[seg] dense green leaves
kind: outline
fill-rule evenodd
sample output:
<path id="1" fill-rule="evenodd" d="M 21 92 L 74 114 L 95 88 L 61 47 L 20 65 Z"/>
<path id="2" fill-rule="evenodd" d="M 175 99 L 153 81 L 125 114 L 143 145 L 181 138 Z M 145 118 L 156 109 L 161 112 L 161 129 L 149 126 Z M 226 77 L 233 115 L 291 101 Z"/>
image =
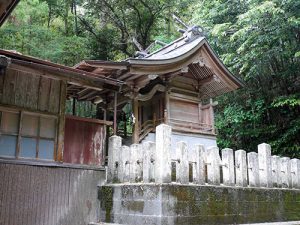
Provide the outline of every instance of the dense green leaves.
<path id="1" fill-rule="evenodd" d="M 171 19 L 171 14 L 175 13 L 185 21 L 203 26 L 209 42 L 232 73 L 245 81 L 245 88 L 218 98 L 219 104 L 216 109 L 216 125 L 218 129 L 218 142 L 221 147 L 243 148 L 249 151 L 255 150 L 257 144 L 264 142 L 270 143 L 274 153 L 300 157 L 300 16 L 300 0 L 250 0 L 246 1 L 214 0 L 193 1 L 189 0 L 59 0 L 22 0 L 8 22 L 0 30 L 0 48 L 13 49 L 20 52 L 68 65 L 73 65 L 85 58 L 120 60 L 132 56 L 137 49 L 132 42 L 133 36 L 139 41 L 143 48 L 147 47 L 155 40 L 160 40 L 168 43 L 180 35 L 176 30 L 178 28 Z M 85 114 L 92 110 L 93 106 L 77 104 L 79 114 Z M 92 112 L 87 116 L 95 116 Z M 152 50 L 158 48 L 154 46 Z"/>
<path id="2" fill-rule="evenodd" d="M 239 1 L 240 7 L 235 8 L 229 7 L 237 1 L 212 1 L 202 4 L 202 8 L 196 14 L 196 21 L 206 23 L 209 30 L 209 39 L 213 40 L 212 45 L 232 72 L 242 78 L 245 82 L 245 87 L 235 93 L 230 93 L 219 98 L 219 104 L 217 111 L 216 124 L 219 132 L 218 141 L 221 147 L 245 148 L 247 150 L 255 150 L 257 143 L 267 142 L 272 145 L 274 153 L 300 157 L 300 128 L 299 123 L 300 107 L 300 65 L 299 54 L 300 46 L 299 1 L 250 1 Z M 215 9 L 221 9 L 216 13 Z"/>

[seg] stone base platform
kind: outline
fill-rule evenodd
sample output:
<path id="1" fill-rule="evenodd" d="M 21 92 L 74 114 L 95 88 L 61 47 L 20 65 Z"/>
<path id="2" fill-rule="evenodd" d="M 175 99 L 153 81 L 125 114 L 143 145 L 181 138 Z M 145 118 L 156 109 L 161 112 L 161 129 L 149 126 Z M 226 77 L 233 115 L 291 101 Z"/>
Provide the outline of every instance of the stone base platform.
<path id="1" fill-rule="evenodd" d="M 244 224 L 283 221 L 296 221 L 300 220 L 300 191 L 291 189 L 227 187 L 223 186 L 164 184 L 111 184 L 99 187 L 99 197 L 101 204 L 101 221 L 123 224 L 138 225 L 142 224 L 163 225 L 188 225 L 211 224 Z"/>

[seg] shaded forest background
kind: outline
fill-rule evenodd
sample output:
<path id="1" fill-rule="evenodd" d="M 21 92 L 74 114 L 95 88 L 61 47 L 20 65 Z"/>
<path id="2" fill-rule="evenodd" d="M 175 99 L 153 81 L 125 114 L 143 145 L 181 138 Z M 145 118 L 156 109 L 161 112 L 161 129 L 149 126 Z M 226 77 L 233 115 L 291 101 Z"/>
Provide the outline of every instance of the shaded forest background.
<path id="1" fill-rule="evenodd" d="M 190 24 L 198 24 L 204 28 L 208 41 L 232 73 L 243 80 L 245 84 L 244 88 L 235 92 L 217 98 L 219 104 L 216 109 L 216 124 L 218 131 L 218 143 L 220 147 L 243 148 L 249 151 L 255 150 L 257 144 L 264 142 L 271 143 L 273 154 L 288 155 L 292 157 L 300 157 L 300 0 L 274 0 L 270 1 L 254 0 L 204 0 L 200 1 L 188 0 L 34 0 L 21 0 L 19 4 L 4 26 L 0 30 L 0 48 L 14 50 L 29 55 L 72 66 L 84 59 L 122 60 L 133 55 L 136 50 L 132 42 L 132 37 L 136 38 L 143 47 L 147 47 L 156 39 L 167 43 L 180 36 L 178 28 L 172 19 L 173 13 Z"/>

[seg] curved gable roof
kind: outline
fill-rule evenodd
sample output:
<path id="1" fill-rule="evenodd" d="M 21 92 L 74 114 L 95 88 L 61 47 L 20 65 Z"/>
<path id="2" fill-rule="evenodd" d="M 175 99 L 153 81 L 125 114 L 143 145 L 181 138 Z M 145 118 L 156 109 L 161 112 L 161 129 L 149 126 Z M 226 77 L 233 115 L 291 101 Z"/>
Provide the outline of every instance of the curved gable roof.
<path id="1" fill-rule="evenodd" d="M 205 37 L 198 33 L 194 34 L 193 31 L 188 31 L 184 35 L 171 43 L 150 54 L 146 54 L 145 52 L 141 52 L 138 57 L 133 58 L 129 58 L 121 62 L 117 62 L 94 60 L 89 60 L 83 61 L 75 66 L 76 68 L 124 81 L 128 86 L 128 90 L 133 87 L 139 90 L 144 87 L 152 80 L 159 76 L 163 79 L 169 79 L 175 82 L 183 82 L 187 84 L 186 88 L 191 92 L 195 93 L 199 93 L 204 97 L 215 97 L 231 91 L 235 90 L 244 86 L 243 82 L 236 77 L 227 69 L 209 44 Z"/>
<path id="2" fill-rule="evenodd" d="M 131 58 L 127 60 L 131 66 L 131 72 L 135 74 L 145 74 L 149 72 L 157 74 L 161 74 L 174 72 L 182 68 L 186 67 L 190 64 L 195 63 L 201 63 L 207 65 L 213 72 L 216 75 L 223 79 L 233 83 L 236 87 L 235 89 L 243 86 L 243 83 L 229 71 L 218 57 L 204 37 L 195 37 L 192 41 L 186 42 L 183 36 L 175 41 L 159 50 L 142 58 Z"/>

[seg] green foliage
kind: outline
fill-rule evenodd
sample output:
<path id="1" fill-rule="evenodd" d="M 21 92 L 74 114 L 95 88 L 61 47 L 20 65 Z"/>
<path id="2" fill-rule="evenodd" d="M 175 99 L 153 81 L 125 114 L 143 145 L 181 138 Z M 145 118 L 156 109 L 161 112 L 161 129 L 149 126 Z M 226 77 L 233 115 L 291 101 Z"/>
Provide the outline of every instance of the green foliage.
<path id="1" fill-rule="evenodd" d="M 199 8 L 196 12 L 195 21 L 206 24 L 209 29 L 208 36 L 214 48 L 232 72 L 245 80 L 245 87 L 235 93 L 230 93 L 218 98 L 219 104 L 217 108 L 216 123 L 219 132 L 218 142 L 221 147 L 243 148 L 253 151 L 260 142 L 271 143 L 274 153 L 300 157 L 300 130 L 299 121 L 300 109 L 299 105 L 300 79 L 300 63 L 299 59 L 300 41 L 299 37 L 300 31 L 299 15 L 300 15 L 299 1 L 259 1 L 251 0 L 242 2 L 230 1 L 212 1 L 200 3 Z M 232 7 L 232 4 L 239 4 L 239 7 Z"/>
<path id="2" fill-rule="evenodd" d="M 144 48 L 150 45 L 153 41 L 158 40 L 168 43 L 178 37 L 177 27 L 171 19 L 171 14 L 174 13 L 191 24 L 198 24 L 204 27 L 209 42 L 232 73 L 241 78 L 245 81 L 245 87 L 233 93 L 229 93 L 218 98 L 219 104 L 216 109 L 216 124 L 218 131 L 218 144 L 222 147 L 242 148 L 253 151 L 259 143 L 266 142 L 271 144 L 274 153 L 296 157 L 300 157 L 300 19 L 300 1 L 296 0 L 261 0 L 236 1 L 222 0 L 206 0 L 200 1 L 188 0 L 67 0 L 22 0 L 8 21 L 0 30 L 0 48 L 16 50 L 22 53 L 68 65 L 73 65 L 85 58 L 109 60 L 122 60 L 133 55 L 136 49 L 131 40 L 134 36 Z M 94 117 L 96 112 L 92 105 L 77 103 L 78 114 Z M 71 112 L 72 106 L 71 101 L 68 105 L 68 111 Z M 155 46 L 150 51 L 154 51 L 159 47 Z"/>

